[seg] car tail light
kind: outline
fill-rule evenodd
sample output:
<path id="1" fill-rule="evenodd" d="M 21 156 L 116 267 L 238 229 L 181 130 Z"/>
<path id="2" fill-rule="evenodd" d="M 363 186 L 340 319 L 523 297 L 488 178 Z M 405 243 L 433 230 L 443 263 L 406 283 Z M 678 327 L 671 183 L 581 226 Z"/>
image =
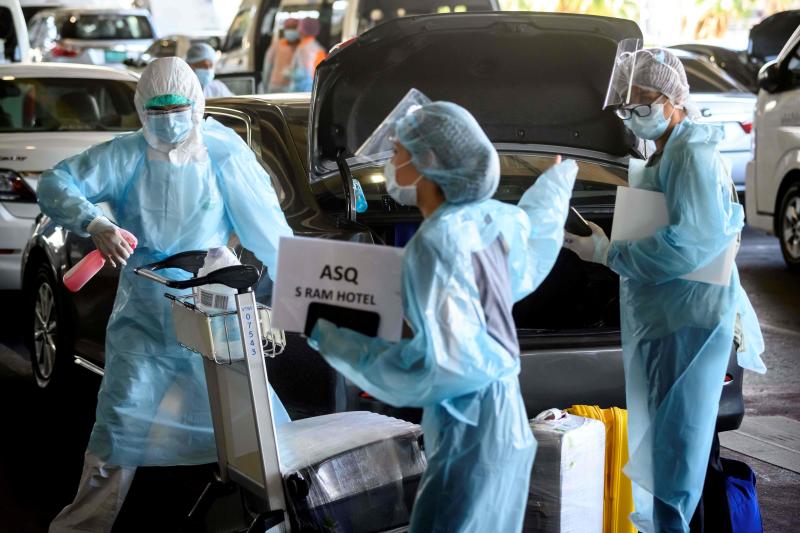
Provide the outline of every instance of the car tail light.
<path id="1" fill-rule="evenodd" d="M 750 134 L 752 132 L 753 126 L 753 125 L 752 121 L 745 121 L 739 123 L 742 129 L 746 134 Z"/>
<path id="2" fill-rule="evenodd" d="M 7 171 L 0 171 L 0 201 L 9 202 L 15 202 L 36 203 L 36 195 L 32 188 L 25 182 L 23 178 L 15 172 L 6 170 Z"/>
<path id="3" fill-rule="evenodd" d="M 730 374 L 728 374 L 726 373 L 724 380 L 724 385 L 727 385 L 733 382 L 734 381 L 734 377 Z"/>
<path id="4" fill-rule="evenodd" d="M 365 399 L 371 400 L 375 398 L 368 393 L 364 391 L 362 391 L 359 395 L 360 398 Z"/>
<path id="5" fill-rule="evenodd" d="M 51 54 L 55 57 L 66 57 L 71 58 L 79 56 L 79 51 L 75 49 L 70 48 L 59 45 L 55 45 L 55 47 L 51 50 Z"/>

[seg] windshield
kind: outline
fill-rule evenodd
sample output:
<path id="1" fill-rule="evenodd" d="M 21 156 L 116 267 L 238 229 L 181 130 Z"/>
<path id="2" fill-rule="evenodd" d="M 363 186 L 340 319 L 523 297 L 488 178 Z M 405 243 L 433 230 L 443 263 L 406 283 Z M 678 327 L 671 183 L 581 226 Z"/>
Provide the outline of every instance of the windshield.
<path id="1" fill-rule="evenodd" d="M 748 93 L 748 89 L 728 75 L 725 71 L 707 61 L 693 58 L 680 58 L 685 68 L 688 81 L 691 93 Z"/>
<path id="2" fill-rule="evenodd" d="M 98 40 L 117 40 L 154 39 L 153 31 L 148 20 L 144 15 L 105 14 L 93 14 L 73 15 L 65 19 L 61 32 L 62 38 L 69 39 Z"/>
<path id="3" fill-rule="evenodd" d="M 41 78 L 23 79 L 4 79 L 0 83 L 0 133 L 55 131 L 132 131 L 140 128 L 140 122 L 134 106 L 133 99 L 136 86 L 134 82 L 97 79 Z"/>

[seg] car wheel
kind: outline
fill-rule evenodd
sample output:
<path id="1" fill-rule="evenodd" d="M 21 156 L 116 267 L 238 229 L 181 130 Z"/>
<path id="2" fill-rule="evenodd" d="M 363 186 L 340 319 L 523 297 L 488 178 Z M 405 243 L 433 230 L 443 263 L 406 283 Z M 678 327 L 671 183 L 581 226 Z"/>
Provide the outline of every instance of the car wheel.
<path id="1" fill-rule="evenodd" d="M 66 325 L 65 313 L 57 291 L 57 286 L 48 265 L 43 264 L 38 267 L 29 295 L 32 328 L 31 332 L 32 338 L 29 343 L 32 368 L 37 385 L 41 388 L 51 388 L 62 380 L 67 370 L 69 355 L 69 346 L 66 333 L 68 329 Z"/>
<path id="2" fill-rule="evenodd" d="M 781 218 L 778 225 L 781 249 L 785 261 L 791 270 L 800 270 L 800 184 L 793 184 L 786 192 L 783 198 L 779 212 Z"/>

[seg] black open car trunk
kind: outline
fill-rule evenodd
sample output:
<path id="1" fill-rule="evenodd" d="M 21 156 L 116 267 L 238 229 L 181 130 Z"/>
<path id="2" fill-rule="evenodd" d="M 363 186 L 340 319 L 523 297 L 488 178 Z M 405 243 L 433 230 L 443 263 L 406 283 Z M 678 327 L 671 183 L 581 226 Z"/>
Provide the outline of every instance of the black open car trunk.
<path id="1" fill-rule="evenodd" d="M 592 150 L 616 156 L 628 155 L 637 142 L 614 115 L 602 108 L 618 40 L 642 35 L 636 23 L 625 20 L 574 14 L 492 13 L 433 15 L 403 18 L 380 25 L 335 52 L 319 66 L 312 103 L 310 157 L 312 174 L 323 175 L 336 169 L 334 161 L 340 149 L 352 154 L 410 88 L 417 88 L 433 99 L 457 102 L 473 113 L 494 143 L 541 144 Z"/>

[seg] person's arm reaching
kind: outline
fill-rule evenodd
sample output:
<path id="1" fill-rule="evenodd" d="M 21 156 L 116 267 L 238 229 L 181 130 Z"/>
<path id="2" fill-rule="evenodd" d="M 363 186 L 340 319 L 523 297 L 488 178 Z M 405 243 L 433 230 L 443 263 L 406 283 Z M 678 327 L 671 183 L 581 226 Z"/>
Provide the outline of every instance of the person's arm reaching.
<path id="1" fill-rule="evenodd" d="M 529 233 L 525 250 L 510 250 L 510 261 L 514 281 L 512 289 L 514 301 L 518 301 L 534 291 L 549 274 L 560 252 L 564 236 L 564 226 L 568 213 L 570 200 L 578 170 L 577 163 L 571 159 L 560 163 L 560 156 L 556 159 L 556 164 L 540 175 L 536 181 L 523 195 L 518 205 L 526 214 L 529 220 Z M 515 265 L 524 265 L 516 269 Z"/>
<path id="2" fill-rule="evenodd" d="M 394 343 L 378 338 L 369 337 L 323 320 L 318 321 L 309 342 L 317 349 L 333 367 L 368 393 L 392 405 L 421 407 L 434 404 L 482 389 L 495 380 L 514 372 L 518 364 L 513 355 L 489 345 L 496 342 L 486 334 L 482 316 L 475 310 L 481 306 L 473 302 L 459 277 L 447 275 L 448 268 L 437 259 L 435 250 L 428 247 L 415 257 L 416 269 L 413 281 L 415 301 L 407 303 L 406 308 L 413 318 L 416 329 L 414 337 Z"/>

